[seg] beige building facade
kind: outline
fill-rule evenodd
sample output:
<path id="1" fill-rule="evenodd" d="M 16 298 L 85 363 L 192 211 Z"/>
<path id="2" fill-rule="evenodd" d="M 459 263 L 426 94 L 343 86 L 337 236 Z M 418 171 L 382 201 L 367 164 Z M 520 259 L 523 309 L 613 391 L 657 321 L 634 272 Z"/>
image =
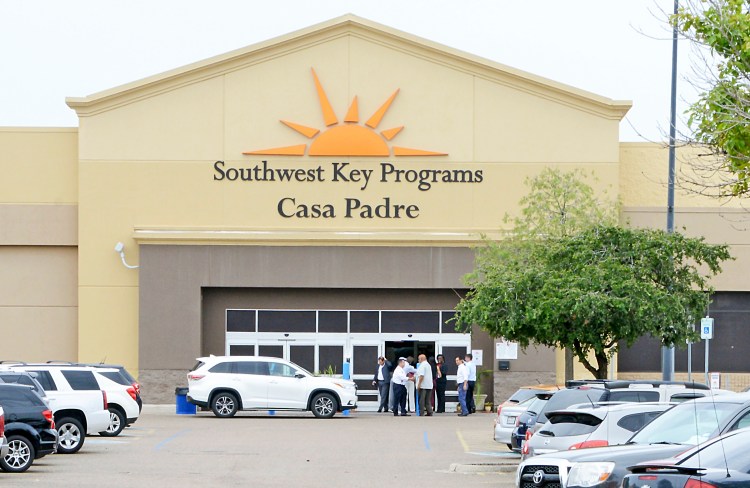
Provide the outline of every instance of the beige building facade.
<path id="1" fill-rule="evenodd" d="M 264 354 L 284 356 L 314 371 L 351 369 L 366 402 L 374 401 L 368 386 L 379 354 L 455 354 L 480 350 L 483 369 L 494 370 L 498 397 L 521 383 L 560 381 L 560 352 L 544 349 L 524 351 L 501 372 L 495 356 L 497 341 L 478 330 L 467 333 L 453 329 L 451 311 L 466 290 L 461 277 L 473 268 L 473 247 L 502 228 L 504 215 L 517 213 L 525 179 L 548 167 L 593 172 L 602 190 L 619 196 L 629 225 L 663 227 L 667 152 L 657 145 L 620 143 L 617 128 L 631 103 L 611 100 L 463 53 L 351 15 L 276 39 L 83 98 L 67 99 L 81 121 L 77 129 L 0 128 L 0 325 L 25 332 L 0 345 L 3 359 L 104 361 L 120 363 L 139 375 L 148 401 L 168 401 L 197 357 L 209 354 Z M 713 242 L 729 242 L 737 259 L 715 283 L 718 291 L 743 294 L 750 286 L 741 268 L 748 262 L 748 238 L 729 223 L 725 215 L 742 216 L 742 208 L 680 194 L 676 224 Z M 124 244 L 122 260 L 114 246 Z"/>

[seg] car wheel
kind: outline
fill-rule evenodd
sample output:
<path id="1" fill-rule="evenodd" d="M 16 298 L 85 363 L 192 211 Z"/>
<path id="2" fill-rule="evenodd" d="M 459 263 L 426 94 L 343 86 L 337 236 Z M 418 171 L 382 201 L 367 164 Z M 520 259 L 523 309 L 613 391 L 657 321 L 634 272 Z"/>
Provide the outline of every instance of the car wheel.
<path id="1" fill-rule="evenodd" d="M 64 418 L 56 422 L 57 429 L 59 436 L 58 448 L 57 452 L 63 454 L 72 454 L 78 452 L 84 443 L 85 437 L 85 432 L 80 422 L 73 418 Z"/>
<path id="2" fill-rule="evenodd" d="M 222 392 L 214 396 L 211 404 L 211 408 L 216 417 L 226 418 L 234 416 L 238 410 L 238 400 L 234 394 L 227 392 Z"/>
<path id="3" fill-rule="evenodd" d="M 100 435 L 106 437 L 113 437 L 119 435 L 126 426 L 126 420 L 125 416 L 122 411 L 117 408 L 109 407 L 110 419 L 110 423 L 106 431 L 99 432 Z"/>
<path id="4" fill-rule="evenodd" d="M 14 435 L 7 438 L 8 448 L 8 452 L 6 456 L 0 460 L 0 467 L 3 471 L 10 472 L 23 472 L 29 469 L 33 462 L 35 457 L 35 450 L 33 446 L 26 437 L 18 435 Z"/>
<path id="5" fill-rule="evenodd" d="M 320 393 L 313 398 L 312 405 L 312 411 L 316 418 L 329 418 L 333 417 L 337 409 L 337 401 L 330 393 Z"/>

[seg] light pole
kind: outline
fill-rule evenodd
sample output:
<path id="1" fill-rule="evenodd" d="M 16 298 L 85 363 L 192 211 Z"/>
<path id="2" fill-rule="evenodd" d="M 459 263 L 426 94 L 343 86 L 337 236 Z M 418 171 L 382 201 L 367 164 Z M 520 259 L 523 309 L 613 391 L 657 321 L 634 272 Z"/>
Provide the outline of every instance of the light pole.
<path id="1" fill-rule="evenodd" d="M 679 0 L 674 0 L 674 7 L 672 51 L 671 92 L 669 146 L 668 200 L 667 205 L 667 232 L 670 233 L 674 232 L 674 196 L 675 174 L 675 150 L 676 128 L 676 93 L 677 71 L 677 48 L 678 32 L 676 18 L 679 6 Z M 662 346 L 662 379 L 666 381 L 672 381 L 674 378 L 674 346 L 670 347 Z"/>

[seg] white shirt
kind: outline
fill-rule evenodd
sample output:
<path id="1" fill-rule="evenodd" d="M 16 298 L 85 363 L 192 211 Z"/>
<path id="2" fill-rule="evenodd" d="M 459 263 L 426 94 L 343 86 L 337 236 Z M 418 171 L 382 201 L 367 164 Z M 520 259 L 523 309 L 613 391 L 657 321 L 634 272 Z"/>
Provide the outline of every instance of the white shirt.
<path id="1" fill-rule="evenodd" d="M 377 378 L 379 381 L 384 381 L 383 368 L 385 367 L 384 363 L 383 365 L 379 365 L 378 371 Z"/>
<path id="2" fill-rule="evenodd" d="M 462 387 L 463 383 L 468 380 L 468 369 L 466 365 L 467 364 L 460 364 L 458 367 L 456 378 L 456 382 L 459 387 Z"/>
<path id="3" fill-rule="evenodd" d="M 477 376 L 476 375 L 476 366 L 473 362 L 473 360 L 464 363 L 468 370 L 468 381 L 476 381 Z"/>
<path id="4" fill-rule="evenodd" d="M 433 381 L 432 370 L 430 364 L 426 361 L 424 361 L 419 363 L 417 370 L 417 376 L 422 378 L 419 388 L 422 389 L 428 389 L 428 390 L 433 388 Z"/>
<path id="5" fill-rule="evenodd" d="M 404 385 L 409 381 L 404 370 L 401 366 L 397 366 L 393 374 L 392 378 L 392 382 L 396 384 Z"/>

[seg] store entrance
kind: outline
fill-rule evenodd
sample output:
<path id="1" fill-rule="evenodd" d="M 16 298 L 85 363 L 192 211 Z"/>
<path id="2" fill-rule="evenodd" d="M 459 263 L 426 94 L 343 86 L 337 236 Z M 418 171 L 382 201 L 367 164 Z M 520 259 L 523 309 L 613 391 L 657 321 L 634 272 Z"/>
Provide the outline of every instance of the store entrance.
<path id="1" fill-rule="evenodd" d="M 435 341 L 386 341 L 384 351 L 385 358 L 392 363 L 395 368 L 399 357 L 409 358 L 411 356 L 413 359 L 412 363 L 415 364 L 420 354 L 425 354 L 428 359 L 435 356 Z"/>

